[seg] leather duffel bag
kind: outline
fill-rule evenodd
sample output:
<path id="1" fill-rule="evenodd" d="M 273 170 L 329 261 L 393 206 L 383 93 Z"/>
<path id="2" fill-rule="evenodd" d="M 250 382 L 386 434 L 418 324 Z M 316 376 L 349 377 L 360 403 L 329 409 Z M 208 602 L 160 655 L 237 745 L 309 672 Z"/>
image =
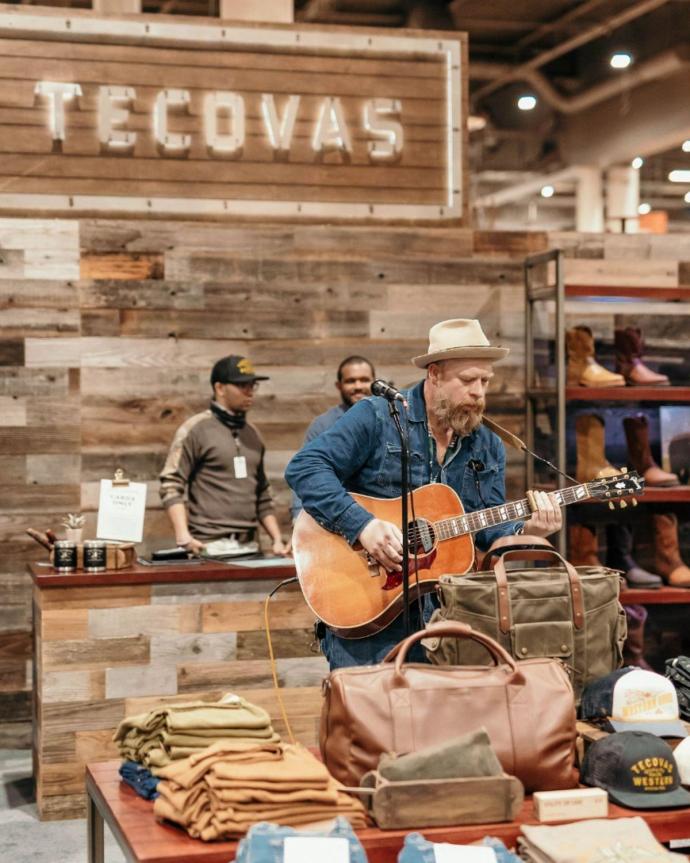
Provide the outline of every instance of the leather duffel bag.
<path id="1" fill-rule="evenodd" d="M 442 575 L 437 589 L 441 604 L 431 618 L 431 623 L 459 622 L 464 623 L 496 640 L 506 651 L 519 660 L 543 656 L 559 659 L 569 668 L 577 702 L 587 683 L 604 676 L 622 665 L 622 650 L 627 631 L 625 613 L 619 602 L 620 572 L 601 566 L 574 566 L 561 557 L 548 541 L 535 537 L 511 538 L 511 545 L 489 559 L 492 569 L 460 575 Z M 486 653 L 471 641 L 445 638 L 428 638 L 424 643 L 428 659 L 438 665 L 474 665 L 487 663 Z M 513 570 L 506 570 L 506 559 L 524 561 L 525 565 Z M 546 561 L 556 565 L 538 567 L 533 564 L 535 560 Z"/>
<path id="2" fill-rule="evenodd" d="M 325 679 L 320 731 L 320 746 L 323 760 L 332 775 L 346 785 L 358 785 L 363 774 L 377 767 L 380 755 L 386 752 L 406 754 L 485 727 L 505 772 L 520 778 L 527 791 L 572 788 L 578 783 L 575 768 L 575 712 L 573 691 L 565 669 L 559 661 L 542 657 L 518 663 L 495 641 L 463 624 L 447 622 L 413 634 L 393 649 L 379 665 L 337 669 Z M 421 663 L 404 664 L 407 653 L 415 643 L 428 636 L 453 637 L 483 647 L 494 661 L 492 666 L 439 667 Z"/>

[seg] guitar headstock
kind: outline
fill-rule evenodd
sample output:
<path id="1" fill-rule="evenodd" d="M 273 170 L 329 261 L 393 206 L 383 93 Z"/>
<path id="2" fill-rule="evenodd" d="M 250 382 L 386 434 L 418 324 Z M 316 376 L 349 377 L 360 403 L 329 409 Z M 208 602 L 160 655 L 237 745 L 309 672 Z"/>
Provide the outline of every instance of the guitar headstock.
<path id="1" fill-rule="evenodd" d="M 644 493 L 644 479 L 635 471 L 627 471 L 627 468 L 622 468 L 620 472 L 609 476 L 599 477 L 585 484 L 592 499 L 609 500 L 609 506 L 612 510 L 617 504 L 622 508 L 626 508 L 627 504 L 624 498 Z M 637 506 L 637 501 L 634 497 L 631 502 L 633 506 Z"/>

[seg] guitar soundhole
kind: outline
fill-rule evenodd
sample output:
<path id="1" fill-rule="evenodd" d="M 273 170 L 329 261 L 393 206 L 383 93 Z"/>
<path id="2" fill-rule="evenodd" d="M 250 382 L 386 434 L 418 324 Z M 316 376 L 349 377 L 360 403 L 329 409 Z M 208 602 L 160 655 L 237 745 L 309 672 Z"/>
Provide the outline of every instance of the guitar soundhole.
<path id="1" fill-rule="evenodd" d="M 427 554 L 432 551 L 436 542 L 436 537 L 433 525 L 429 521 L 419 518 L 414 521 L 409 523 L 408 528 L 409 546 L 411 554 Z"/>

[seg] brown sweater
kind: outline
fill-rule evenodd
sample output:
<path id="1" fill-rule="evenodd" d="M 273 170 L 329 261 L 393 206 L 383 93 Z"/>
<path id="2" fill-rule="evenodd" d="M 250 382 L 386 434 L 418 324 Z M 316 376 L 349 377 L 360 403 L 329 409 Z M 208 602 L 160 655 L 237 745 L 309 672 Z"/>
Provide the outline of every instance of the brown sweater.
<path id="1" fill-rule="evenodd" d="M 166 509 L 176 503 L 185 502 L 187 506 L 189 530 L 194 538 L 205 541 L 216 539 L 234 532 L 255 528 L 260 520 L 274 511 L 271 489 L 264 470 L 264 445 L 257 429 L 248 422 L 236 435 L 207 409 L 189 418 L 176 432 L 160 478 L 160 497 Z M 234 459 L 238 455 L 246 458 L 247 476 L 243 479 L 235 478 Z"/>

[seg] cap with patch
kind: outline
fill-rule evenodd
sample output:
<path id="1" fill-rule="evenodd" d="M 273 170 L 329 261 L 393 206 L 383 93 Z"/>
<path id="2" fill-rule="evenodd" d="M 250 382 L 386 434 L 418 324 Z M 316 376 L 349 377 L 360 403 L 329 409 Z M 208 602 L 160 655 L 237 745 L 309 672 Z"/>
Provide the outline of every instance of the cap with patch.
<path id="1" fill-rule="evenodd" d="M 665 742 L 653 734 L 640 731 L 625 731 L 602 738 L 594 742 L 588 749 L 583 760 L 580 777 L 584 784 L 605 789 L 612 801 L 626 807 L 636 809 L 658 809 L 690 806 L 690 793 L 681 787 L 680 777 L 673 751 Z"/>
<path id="2" fill-rule="evenodd" d="M 681 785 L 690 786 L 690 737 L 687 737 L 678 744 L 673 751 L 679 772 Z"/>
<path id="3" fill-rule="evenodd" d="M 592 721 L 606 719 L 609 729 L 615 731 L 643 731 L 662 737 L 687 737 L 686 725 L 680 720 L 677 695 L 673 684 L 665 677 L 650 671 L 628 668 L 619 670 L 589 685 L 583 694 L 581 713 L 582 719 Z"/>
<path id="4" fill-rule="evenodd" d="M 261 376 L 256 374 L 253 363 L 247 358 L 237 355 L 231 355 L 218 360 L 214 365 L 211 374 L 211 385 L 217 383 L 245 384 L 270 379 L 266 376 Z"/>

